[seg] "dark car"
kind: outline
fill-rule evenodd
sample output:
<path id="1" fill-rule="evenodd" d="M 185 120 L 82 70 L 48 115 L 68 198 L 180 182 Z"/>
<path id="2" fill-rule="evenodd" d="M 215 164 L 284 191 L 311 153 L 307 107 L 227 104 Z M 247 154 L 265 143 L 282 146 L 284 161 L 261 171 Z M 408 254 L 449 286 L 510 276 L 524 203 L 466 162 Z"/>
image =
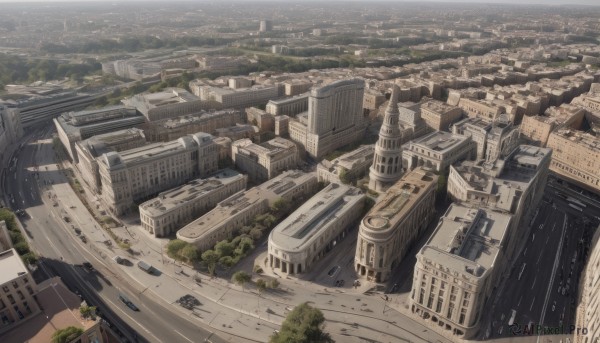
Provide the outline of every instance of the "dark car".
<path id="1" fill-rule="evenodd" d="M 93 271 L 94 269 L 94 268 L 91 263 L 86 261 L 82 264 L 84 268 L 85 268 L 89 271 Z"/>
<path id="2" fill-rule="evenodd" d="M 131 309 L 134 311 L 139 311 L 139 310 L 136 305 L 132 303 L 125 295 L 121 294 L 119 294 L 119 299 Z"/>
<path id="3" fill-rule="evenodd" d="M 87 243 L 87 238 L 83 235 L 81 235 L 80 238 L 83 243 Z"/>

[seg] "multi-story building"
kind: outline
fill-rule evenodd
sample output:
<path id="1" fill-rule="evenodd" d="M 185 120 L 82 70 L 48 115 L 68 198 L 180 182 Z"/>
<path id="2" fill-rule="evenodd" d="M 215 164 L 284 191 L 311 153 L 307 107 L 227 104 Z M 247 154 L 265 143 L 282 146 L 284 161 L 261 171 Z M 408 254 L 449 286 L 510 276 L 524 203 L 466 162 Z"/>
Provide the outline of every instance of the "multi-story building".
<path id="1" fill-rule="evenodd" d="M 560 129 L 551 133 L 548 140 L 547 147 L 553 150 L 550 168 L 552 172 L 569 179 L 582 186 L 598 192 L 600 189 L 600 138 L 589 133 L 567 129 Z"/>
<path id="2" fill-rule="evenodd" d="M 362 220 L 360 226 L 354 262 L 356 271 L 359 276 L 375 282 L 385 282 L 391 275 L 394 268 L 398 266 L 408 251 L 414 243 L 425 231 L 435 212 L 435 199 L 438 178 L 434 173 L 418 168 L 403 176 L 400 180 L 387 190 L 385 194 L 366 215 Z"/>
<path id="3" fill-rule="evenodd" d="M 325 86 L 312 89 L 309 98 L 308 112 L 306 121 L 300 119 L 291 121 L 289 126 L 290 138 L 304 147 L 310 157 L 319 158 L 341 147 L 357 141 L 363 136 L 367 122 L 362 109 L 364 90 L 364 81 L 360 79 L 350 79 L 337 81 Z"/>
<path id="4" fill-rule="evenodd" d="M 317 169 L 318 180 L 321 182 L 344 183 L 353 180 L 359 179 L 367 173 L 372 163 L 376 149 L 374 145 L 364 145 L 331 161 L 324 159 L 318 164 Z"/>
<path id="5" fill-rule="evenodd" d="M 371 164 L 369 175 L 369 188 L 375 191 L 382 191 L 396 182 L 402 176 L 402 151 L 401 147 L 403 139 L 399 124 L 399 111 L 397 103 L 399 87 L 394 85 L 388 105 L 386 109 L 384 119 L 379 134 L 379 138 L 375 146 L 375 152 L 372 165 Z"/>
<path id="6" fill-rule="evenodd" d="M 9 231 L 6 223 L 3 219 L 1 222 L 0 220 L 0 251 L 5 251 L 10 249 L 14 247 L 13 246 Z"/>
<path id="7" fill-rule="evenodd" d="M 75 145 L 76 143 L 96 135 L 113 132 L 119 130 L 132 128 L 141 124 L 145 121 L 144 117 L 139 115 L 134 107 L 116 106 L 109 106 L 102 109 L 63 113 L 60 117 L 54 119 L 54 123 L 60 140 L 72 159 L 75 163 L 79 162 Z"/>
<path id="8" fill-rule="evenodd" d="M 236 56 L 237 57 L 219 56 L 205 56 L 197 58 L 197 61 L 200 68 L 204 70 L 217 71 L 233 70 L 243 65 L 250 64 L 250 60 L 246 57 L 242 57 Z M 194 88 L 194 81 L 190 81 L 190 88 L 194 94 L 198 94 Z"/>
<path id="9" fill-rule="evenodd" d="M 37 292 L 37 286 L 28 270 L 14 248 L 0 252 L 0 279 L 0 334 L 25 321 L 35 316 L 40 313 L 40 309 L 34 297 Z"/>
<path id="10" fill-rule="evenodd" d="M 204 101 L 184 89 L 178 88 L 167 88 L 160 92 L 138 94 L 122 100 L 125 105 L 136 108 L 138 112 L 142 113 L 146 117 L 147 121 L 154 121 L 168 119 L 212 109 L 220 109 L 219 105 L 209 101 Z"/>
<path id="11" fill-rule="evenodd" d="M 578 299 L 581 299 L 578 305 L 576 323 L 575 327 L 579 329 L 575 332 L 574 343 L 594 343 L 600 336 L 600 226 L 596 231 L 590 243 L 590 251 L 585 268 L 581 275 L 581 287 Z"/>
<path id="12" fill-rule="evenodd" d="M 8 156 L 5 154 L 9 151 L 5 151 L 8 146 L 17 142 L 23 134 L 20 117 L 18 109 L 5 106 L 0 103 L 0 147 L 5 147 L 0 150 L 0 166 L 1 168 L 4 161 Z"/>
<path id="13" fill-rule="evenodd" d="M 313 85 L 310 81 L 300 80 L 288 80 L 283 83 L 285 88 L 285 95 L 288 96 L 294 96 L 302 94 L 307 92 L 311 89 Z"/>
<path id="14" fill-rule="evenodd" d="M 274 131 L 275 135 L 282 137 L 289 137 L 289 123 L 290 117 L 286 115 L 279 115 L 274 118 Z"/>
<path id="15" fill-rule="evenodd" d="M 299 160 L 297 148 L 293 142 L 279 137 L 275 138 L 262 144 L 255 144 L 249 139 L 236 140 L 232 144 L 232 158 L 237 168 L 248 174 L 251 181 L 258 182 L 263 182 L 276 176 L 288 169 L 294 169 L 298 166 Z"/>
<path id="16" fill-rule="evenodd" d="M 370 110 L 377 110 L 386 100 L 386 99 L 385 95 L 380 93 L 381 92 L 373 91 L 368 91 L 364 93 L 363 108 Z"/>
<path id="17" fill-rule="evenodd" d="M 282 115 L 294 116 L 300 113 L 308 111 L 308 101 L 309 95 L 307 92 L 306 94 L 295 96 L 294 97 L 275 100 L 271 100 L 267 103 L 266 108 L 266 112 L 271 114 L 275 116 Z"/>
<path id="18" fill-rule="evenodd" d="M 448 131 L 451 125 L 462 118 L 462 110 L 458 107 L 449 105 L 443 102 L 436 100 L 430 100 L 420 105 L 421 117 L 425 122 L 425 123 L 431 130 L 444 131 Z"/>
<path id="19" fill-rule="evenodd" d="M 476 151 L 476 144 L 468 137 L 453 134 L 441 131 L 435 131 L 422 137 L 409 142 L 404 149 L 402 153 L 402 165 L 405 170 L 412 170 L 421 165 L 426 169 L 433 170 L 440 173 L 447 173 L 451 165 L 459 161 L 467 159 L 474 159 Z"/>
<path id="20" fill-rule="evenodd" d="M 451 130 L 453 134 L 469 137 L 477 144 L 477 152 L 476 159 L 484 159 L 489 162 L 505 156 L 515 148 L 519 142 L 519 134 L 518 127 L 514 126 L 509 120 L 507 120 L 505 115 L 500 115 L 493 122 L 478 118 L 466 118 L 452 125 Z"/>
<path id="21" fill-rule="evenodd" d="M 527 230 L 517 228 L 522 219 L 531 214 L 541 201 L 547 178 L 552 153 L 552 149 L 523 145 L 516 147 L 506 158 L 497 160 L 493 162 L 477 161 L 479 162 L 466 161 L 450 167 L 447 190 L 450 198 L 457 202 L 481 208 L 489 208 L 493 210 L 514 215 L 513 222 L 514 226 L 507 242 L 507 250 L 511 255 L 516 248 L 515 244 L 526 239 Z"/>
<path id="22" fill-rule="evenodd" d="M 207 176 L 217 171 L 219 154 L 218 147 L 213 140 L 213 136 L 202 132 L 182 137 L 175 141 L 163 143 L 154 143 L 137 148 L 120 152 L 110 152 L 102 155 L 98 160 L 101 183 L 101 199 L 112 213 L 119 215 L 129 211 L 135 202 L 146 200 L 162 191 L 178 186 L 195 178 Z"/>
<path id="23" fill-rule="evenodd" d="M 268 85 L 257 85 L 246 88 L 231 88 L 223 86 L 221 87 L 199 80 L 194 80 L 190 84 L 195 83 L 195 87 L 191 87 L 195 95 L 199 96 L 201 100 L 209 102 L 216 102 L 223 108 L 235 108 L 242 109 L 267 103 L 268 101 L 282 97 L 284 92 L 284 87 L 282 84 Z"/>
<path id="24" fill-rule="evenodd" d="M 165 237 L 173 234 L 179 229 L 215 207 L 218 203 L 236 193 L 246 189 L 247 176 L 230 169 L 224 169 L 205 179 L 198 179 L 191 181 L 186 184 L 161 193 L 155 198 L 142 203 L 139 207 L 141 226 L 156 237 Z"/>
<path id="25" fill-rule="evenodd" d="M 365 196 L 359 189 L 349 186 L 335 183 L 331 183 L 287 217 L 271 231 L 268 242 L 269 266 L 274 269 L 278 269 L 282 273 L 290 275 L 303 273 L 311 268 L 343 239 L 347 236 L 352 224 L 356 222 L 362 213 Z"/>
<path id="26" fill-rule="evenodd" d="M 492 105 L 480 100 L 465 98 L 460 98 L 457 106 L 462 109 L 463 113 L 467 116 L 473 118 L 481 118 L 488 121 L 493 121 L 497 116 L 501 114 L 503 110 L 500 106 L 496 106 Z"/>
<path id="27" fill-rule="evenodd" d="M 535 145 L 545 147 L 551 132 L 558 128 L 571 127 L 569 128 L 578 129 L 581 127 L 586 114 L 586 110 L 570 104 L 564 104 L 558 107 L 551 107 L 546 110 L 543 116 L 524 116 L 520 126 L 520 137 L 524 139 L 529 143 Z"/>
<path id="28" fill-rule="evenodd" d="M 26 327 L 19 325 L 15 325 L 3 333 L 0 327 L 0 333 L 3 342 L 11 343 L 16 342 L 45 343 L 53 341 L 53 334 L 59 330 L 72 326 L 81 329 L 82 333 L 77 336 L 69 337 L 68 343 L 102 343 L 111 342 L 113 338 L 112 334 L 99 316 L 89 317 L 83 317 L 79 310 L 83 303 L 81 297 L 68 289 L 59 277 L 54 277 L 38 283 L 35 293 L 35 299 L 31 298 L 27 300 L 28 304 L 37 303 L 42 311 L 39 315 L 28 314 L 26 318 L 17 322 L 21 322 L 27 319 Z"/>
<path id="29" fill-rule="evenodd" d="M 291 202 L 300 201 L 314 192 L 317 186 L 317 179 L 315 173 L 306 173 L 296 170 L 290 170 L 258 186 L 232 196 L 222 201 L 213 209 L 186 226 L 177 232 L 177 238 L 195 245 L 202 251 L 212 248 L 219 241 L 230 238 L 242 227 L 249 224 L 258 215 L 266 213 L 273 204 L 280 199 Z"/>
<path id="30" fill-rule="evenodd" d="M 247 118 L 247 122 L 258 127 L 260 130 L 260 132 L 274 132 L 274 116 L 271 114 L 265 111 L 255 107 L 245 108 Z"/>
<path id="31" fill-rule="evenodd" d="M 424 320 L 429 320 L 439 327 L 440 331 L 446 331 L 462 338 L 470 338 L 480 329 L 482 316 L 486 308 L 490 306 L 490 296 L 507 265 L 505 244 L 510 234 L 511 216 L 490 210 L 470 208 L 452 204 L 440 220 L 433 234 L 417 255 L 410 299 L 410 310 Z"/>
<path id="32" fill-rule="evenodd" d="M 233 126 L 216 129 L 214 133 L 218 137 L 223 137 L 228 138 L 234 141 L 245 139 L 254 139 L 260 136 L 260 131 L 258 127 L 248 124 L 237 124 Z"/>
<path id="33" fill-rule="evenodd" d="M 216 131 L 220 129 L 234 126 L 238 124 L 245 123 L 246 119 L 243 111 L 238 110 L 226 109 L 227 110 L 209 111 L 211 112 L 202 111 L 195 113 L 158 121 L 146 123 L 138 127 L 143 129 L 148 141 L 153 142 L 164 142 L 174 140 L 184 136 L 198 132 L 204 132 L 216 135 Z"/>
<path id="34" fill-rule="evenodd" d="M 147 144 L 143 131 L 135 128 L 121 130 L 94 136 L 82 141 L 76 142 L 75 147 L 75 151 L 78 158 L 77 168 L 79 169 L 83 181 L 95 192 L 100 192 L 101 186 L 101 181 L 98 163 L 98 158 L 104 154 L 113 151 L 117 152 L 136 148 Z"/>
<path id="35" fill-rule="evenodd" d="M 273 24 L 271 20 L 261 20 L 260 23 L 259 28 L 259 32 L 268 32 L 273 30 Z"/>

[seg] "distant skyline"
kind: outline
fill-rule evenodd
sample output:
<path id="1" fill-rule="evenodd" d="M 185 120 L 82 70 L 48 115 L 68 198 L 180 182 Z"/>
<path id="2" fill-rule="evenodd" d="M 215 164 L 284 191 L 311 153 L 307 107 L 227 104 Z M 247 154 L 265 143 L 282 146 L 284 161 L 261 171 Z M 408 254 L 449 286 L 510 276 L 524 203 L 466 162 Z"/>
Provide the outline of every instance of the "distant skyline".
<path id="1" fill-rule="evenodd" d="M 600 6 L 600 1 L 596 0 L 418 0 L 374 0 L 384 2 L 435 2 L 454 3 L 509 4 L 526 4 L 549 5 L 581 5 Z M 0 0 L 0 3 L 62 3 L 67 2 L 71 3 L 84 2 L 100 2 L 107 3 L 142 2 L 174 2 L 166 0 Z M 279 3 L 292 2 L 323 2 L 323 0 L 219 0 L 219 2 L 275 2 Z M 339 2 L 343 1 L 356 2 L 372 2 L 373 0 L 324 0 L 331 2 Z M 214 2 L 210 0 L 175 0 L 175 2 Z"/>

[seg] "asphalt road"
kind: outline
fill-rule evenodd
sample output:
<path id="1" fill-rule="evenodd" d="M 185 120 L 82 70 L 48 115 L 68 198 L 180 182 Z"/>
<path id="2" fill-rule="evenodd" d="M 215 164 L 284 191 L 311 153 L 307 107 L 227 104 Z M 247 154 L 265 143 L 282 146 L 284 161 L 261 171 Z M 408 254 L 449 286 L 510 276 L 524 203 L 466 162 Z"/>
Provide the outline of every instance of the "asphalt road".
<path id="1" fill-rule="evenodd" d="M 551 187 L 551 181 L 545 192 L 545 196 L 537 215 L 531 223 L 531 232 L 523 250 L 513 263 L 509 278 L 496 306 L 493 310 L 491 330 L 489 338 L 520 338 L 520 342 L 559 341 L 566 338 L 572 338 L 569 327 L 575 324 L 575 312 L 578 280 L 584 261 L 586 237 L 590 236 L 583 219 L 586 215 L 593 222 L 597 220 L 593 217 L 600 215 L 600 209 L 589 203 L 581 212 L 571 207 L 565 197 L 579 195 L 575 192 L 567 194 L 562 190 Z M 541 326 L 547 331 L 528 333 L 523 327 L 532 324 Z M 594 225 L 587 225 L 588 229 Z M 511 328 L 511 317 L 513 324 Z"/>
<path id="2" fill-rule="evenodd" d="M 30 133 L 28 140 L 16 154 L 17 159 L 13 160 L 4 180 L 4 188 L 8 194 L 8 203 L 14 209 L 24 209 L 27 214 L 20 219 L 34 249 L 42 256 L 40 266 L 45 275 L 59 275 L 72 291 L 77 291 L 92 305 L 97 306 L 110 323 L 125 335 L 130 341 L 151 342 L 203 342 L 206 337 L 213 342 L 222 342 L 220 338 L 199 326 L 191 320 L 181 318 L 171 307 L 176 305 L 157 303 L 157 299 L 151 299 L 130 286 L 127 281 L 107 268 L 89 251 L 90 245 L 78 240 L 70 227 L 62 218 L 62 209 L 52 206 L 48 197 L 51 185 L 60 182 L 66 182 L 64 176 L 57 171 L 53 161 L 54 155 L 50 133 L 53 127 L 42 127 Z M 118 300 L 119 293 L 124 293 L 141 311 L 135 312 Z M 80 266 L 86 261 L 91 262 L 97 270 L 90 272 Z M 37 142 L 37 138 L 47 138 L 42 142 Z M 46 197 L 46 202 L 42 201 L 42 197 Z"/>

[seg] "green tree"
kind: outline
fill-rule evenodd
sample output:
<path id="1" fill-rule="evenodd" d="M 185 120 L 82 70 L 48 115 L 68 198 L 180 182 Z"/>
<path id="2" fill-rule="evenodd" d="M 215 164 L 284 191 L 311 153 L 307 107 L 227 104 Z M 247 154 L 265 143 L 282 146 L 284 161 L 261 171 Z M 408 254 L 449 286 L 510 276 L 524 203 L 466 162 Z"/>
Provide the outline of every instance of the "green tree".
<path id="1" fill-rule="evenodd" d="M 184 241 L 177 239 L 176 239 L 169 241 L 167 244 L 167 253 L 171 258 L 178 259 L 180 252 L 188 243 Z"/>
<path id="2" fill-rule="evenodd" d="M 254 248 L 254 246 L 252 238 L 248 237 L 243 237 L 240 241 L 240 242 L 237 248 L 235 249 L 234 254 L 237 256 L 245 256 L 246 253 Z"/>
<path id="3" fill-rule="evenodd" d="M 306 302 L 295 307 L 287 316 L 283 323 L 280 331 L 273 334 L 270 339 L 270 343 L 332 343 L 334 342 L 328 333 L 323 332 L 323 324 L 325 320 L 323 313 L 318 309 L 312 307 Z"/>
<path id="4" fill-rule="evenodd" d="M 11 211 L 6 208 L 0 208 L 0 221 L 5 221 L 7 226 L 8 230 L 13 231 L 18 230 L 14 215 Z"/>
<path id="5" fill-rule="evenodd" d="M 272 210 L 275 214 L 280 215 L 286 214 L 289 209 L 290 209 L 290 205 L 289 201 L 283 198 L 280 198 L 274 202 L 271 207 Z"/>
<path id="6" fill-rule="evenodd" d="M 213 250 L 208 250 L 201 254 L 202 261 L 206 264 L 210 275 L 214 275 L 215 268 L 217 263 L 219 260 L 219 255 Z"/>
<path id="7" fill-rule="evenodd" d="M 228 268 L 232 267 L 235 263 L 234 259 L 230 256 L 221 256 L 219 260 L 219 265 L 220 263 L 223 267 Z"/>
<path id="8" fill-rule="evenodd" d="M 198 260 L 199 254 L 198 250 L 196 246 L 188 243 L 188 244 L 181 249 L 179 253 L 180 256 L 185 259 L 188 263 L 192 263 Z"/>
<path id="9" fill-rule="evenodd" d="M 238 285 L 242 286 L 243 291 L 244 289 L 245 284 L 251 280 L 251 276 L 250 275 L 243 271 L 239 271 L 235 273 L 234 273 L 232 277 L 232 281 Z"/>
<path id="10" fill-rule="evenodd" d="M 342 167 L 340 170 L 339 174 L 339 178 L 341 182 L 345 184 L 349 184 L 352 181 L 348 174 L 348 170 L 347 169 Z"/>
<path id="11" fill-rule="evenodd" d="M 232 256 L 233 252 L 235 248 L 235 245 L 230 242 L 226 240 L 222 240 L 217 243 L 214 247 L 215 252 L 221 257 L 230 256 Z"/>
<path id="12" fill-rule="evenodd" d="M 69 327 L 62 329 L 58 330 L 52 334 L 52 343 L 67 343 L 75 339 L 83 334 L 84 330 L 81 328 L 73 326 L 69 326 Z"/>
<path id="13" fill-rule="evenodd" d="M 83 318 L 89 318 L 93 320 L 95 320 L 96 316 L 96 307 L 94 306 L 82 306 L 79 308 L 80 314 L 81 314 Z"/>

